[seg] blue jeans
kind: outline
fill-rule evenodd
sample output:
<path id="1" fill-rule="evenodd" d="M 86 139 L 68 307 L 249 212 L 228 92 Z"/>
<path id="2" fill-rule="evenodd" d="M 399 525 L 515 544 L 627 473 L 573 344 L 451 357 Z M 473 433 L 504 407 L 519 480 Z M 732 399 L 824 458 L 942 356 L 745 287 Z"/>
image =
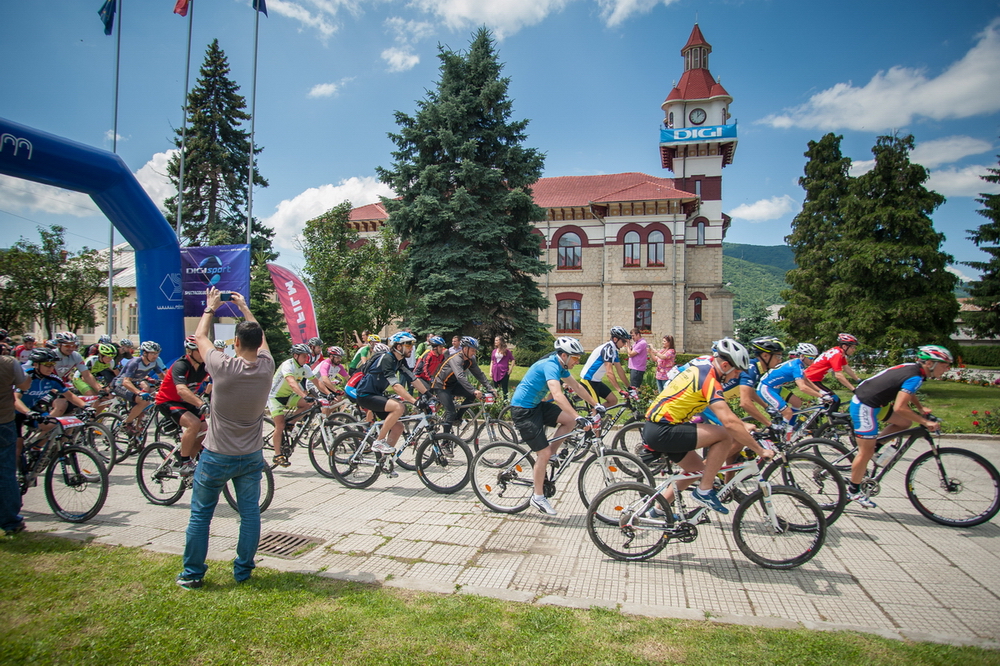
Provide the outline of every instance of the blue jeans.
<path id="1" fill-rule="evenodd" d="M 22 506 L 20 487 L 17 480 L 16 437 L 16 429 L 14 420 L 0 425 L 0 528 L 6 531 L 15 529 L 24 520 L 19 512 Z"/>
<path id="2" fill-rule="evenodd" d="M 183 558 L 184 569 L 179 577 L 186 579 L 203 579 L 208 567 L 205 562 L 207 555 L 210 525 L 224 485 L 232 479 L 235 490 L 240 518 L 237 554 L 234 564 L 234 577 L 237 581 L 248 580 L 255 566 L 254 560 L 260 537 L 260 513 L 259 508 L 260 486 L 264 461 L 262 451 L 240 456 L 225 455 L 203 450 L 200 454 L 193 481 L 190 521 L 186 531 L 186 543 Z"/>

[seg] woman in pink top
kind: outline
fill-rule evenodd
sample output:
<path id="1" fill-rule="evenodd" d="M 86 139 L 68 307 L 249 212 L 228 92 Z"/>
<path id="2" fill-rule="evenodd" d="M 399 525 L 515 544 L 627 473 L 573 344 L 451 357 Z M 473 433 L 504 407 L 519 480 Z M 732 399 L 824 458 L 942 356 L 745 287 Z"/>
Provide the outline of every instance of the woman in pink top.
<path id="1" fill-rule="evenodd" d="M 494 341 L 495 347 L 491 353 L 491 361 L 490 365 L 491 377 L 495 385 L 499 387 L 505 398 L 509 395 L 509 379 L 511 369 L 515 363 L 513 356 L 502 336 L 496 336 Z"/>
<path id="2" fill-rule="evenodd" d="M 631 330 L 632 341 L 627 352 L 629 358 L 628 363 L 630 375 L 630 385 L 637 388 L 642 385 L 643 377 L 647 366 L 649 346 L 642 336 L 641 328 L 636 327 Z"/>
<path id="3" fill-rule="evenodd" d="M 669 379 L 670 372 L 675 366 L 676 354 L 674 340 L 673 336 L 665 335 L 663 338 L 663 348 L 658 351 L 654 349 L 650 351 L 656 360 L 656 371 L 655 376 L 657 383 L 658 391 L 662 391 Z"/>

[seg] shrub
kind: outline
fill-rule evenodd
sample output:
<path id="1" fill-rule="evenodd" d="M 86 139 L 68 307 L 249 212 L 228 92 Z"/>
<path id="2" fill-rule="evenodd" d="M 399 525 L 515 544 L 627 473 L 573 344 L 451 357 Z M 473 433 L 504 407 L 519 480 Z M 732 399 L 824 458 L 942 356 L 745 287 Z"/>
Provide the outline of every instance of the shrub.
<path id="1" fill-rule="evenodd" d="M 953 353 L 965 364 L 1000 368 L 1000 345 L 965 346 L 963 345 L 952 349 Z"/>

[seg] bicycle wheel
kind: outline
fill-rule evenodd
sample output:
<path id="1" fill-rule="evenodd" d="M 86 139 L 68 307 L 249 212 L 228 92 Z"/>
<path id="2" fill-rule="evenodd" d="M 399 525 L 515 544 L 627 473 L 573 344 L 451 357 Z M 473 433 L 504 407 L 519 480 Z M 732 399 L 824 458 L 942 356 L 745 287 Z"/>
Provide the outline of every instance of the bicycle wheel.
<path id="1" fill-rule="evenodd" d="M 473 437 L 471 444 L 473 451 L 477 452 L 482 448 L 490 444 L 497 442 L 518 442 L 520 438 L 516 429 L 512 423 L 490 418 L 482 422 Z"/>
<path id="2" fill-rule="evenodd" d="M 115 413 L 106 411 L 96 416 L 93 421 L 103 426 L 111 434 L 116 451 L 114 457 L 114 465 L 122 461 L 128 454 L 128 439 L 127 434 L 123 431 L 122 426 L 124 422 L 124 417 Z M 110 472 L 110 465 L 108 471 Z"/>
<path id="3" fill-rule="evenodd" d="M 117 461 L 117 448 L 115 442 L 115 436 L 102 424 L 95 422 L 90 422 L 76 429 L 71 444 L 90 448 L 99 456 L 107 471 L 110 471 Z"/>
<path id="4" fill-rule="evenodd" d="M 471 450 L 463 440 L 454 436 L 441 433 L 436 433 L 424 440 L 416 450 L 415 461 L 418 476 L 425 486 L 436 492 L 444 494 L 452 494 L 465 487 L 469 480 L 472 457 Z"/>
<path id="5" fill-rule="evenodd" d="M 822 547 L 826 537 L 826 522 L 823 512 L 812 498 L 801 490 L 784 486 L 771 486 L 769 502 L 765 500 L 763 490 L 757 490 L 741 502 L 733 517 L 733 534 L 738 547 L 748 559 L 765 568 L 776 569 L 790 569 L 800 566 L 814 557 Z M 773 510 L 773 520 L 769 511 L 769 505 Z"/>
<path id="6" fill-rule="evenodd" d="M 270 465 L 264 464 L 261 479 L 261 484 L 259 502 L 259 508 L 260 512 L 264 512 L 269 506 L 273 498 L 274 488 L 274 476 Z M 223 493 L 227 502 L 233 509 L 238 511 L 238 504 L 235 491 L 235 486 L 231 479 L 223 487 Z"/>
<path id="7" fill-rule="evenodd" d="M 939 448 L 936 456 L 933 451 L 927 451 L 916 458 L 906 472 L 906 487 L 907 495 L 914 507 L 923 515 L 933 521 L 947 526 L 964 527 L 979 525 L 992 519 L 1000 509 L 1000 477 L 996 468 L 983 457 L 973 452 L 957 448 Z"/>
<path id="8" fill-rule="evenodd" d="M 609 450 L 602 454 L 595 454 L 582 464 L 578 477 L 578 492 L 584 507 L 589 507 L 595 496 L 606 487 L 618 483 L 630 482 L 655 486 L 652 472 L 645 466 L 637 456 L 626 451 L 618 450 Z M 607 516 L 598 512 L 595 518 L 610 523 L 616 522 L 618 516 Z"/>
<path id="9" fill-rule="evenodd" d="M 516 444 L 509 442 L 498 442 L 480 449 L 473 459 L 471 476 L 474 492 L 481 502 L 493 511 L 504 513 L 518 513 L 527 508 L 533 493 L 533 478 L 534 458 L 527 450 Z"/>
<path id="10" fill-rule="evenodd" d="M 588 535 L 600 550 L 614 559 L 624 561 L 637 561 L 646 560 L 661 552 L 668 542 L 667 527 L 672 520 L 657 519 L 640 517 L 637 512 L 647 512 L 653 503 L 665 516 L 672 516 L 672 509 L 661 496 L 651 499 L 656 492 L 655 488 L 639 483 L 623 483 L 610 486 L 600 491 L 594 498 L 588 508 L 585 521 Z"/>
<path id="11" fill-rule="evenodd" d="M 640 421 L 627 424 L 620 429 L 612 441 L 611 447 L 614 449 L 627 451 L 640 456 L 644 450 L 643 445 L 642 433 L 645 422 Z"/>
<path id="12" fill-rule="evenodd" d="M 465 441 L 470 442 L 478 431 L 482 422 L 480 415 L 481 405 L 476 405 L 462 410 L 459 404 L 459 421 L 453 425 L 454 430 L 453 434 Z"/>
<path id="13" fill-rule="evenodd" d="M 159 505 L 171 505 L 178 501 L 183 494 L 185 489 L 184 479 L 179 476 L 179 457 L 173 455 L 174 445 L 163 442 L 153 442 L 144 448 L 137 458 L 136 463 L 136 475 L 139 488 L 142 493 L 151 503 Z"/>
<path id="14" fill-rule="evenodd" d="M 787 454 L 784 461 L 774 461 L 763 471 L 763 478 L 769 481 L 774 477 L 774 484 L 794 487 L 804 492 L 815 500 L 825 515 L 827 526 L 832 525 L 842 514 L 847 503 L 847 488 L 844 478 L 831 463 L 817 456 L 801 453 Z"/>
<path id="15" fill-rule="evenodd" d="M 789 454 L 798 453 L 803 453 L 819 457 L 831 463 L 841 475 L 850 475 L 851 465 L 855 455 L 855 449 L 838 441 L 824 438 L 808 438 L 796 442 L 788 452 Z"/>
<path id="16" fill-rule="evenodd" d="M 342 432 L 338 426 L 329 426 L 325 424 L 312 433 L 308 447 L 309 458 L 315 470 L 322 476 L 329 478 L 334 478 L 330 463 L 330 455 L 333 439 Z"/>
<path id="17" fill-rule="evenodd" d="M 404 430 L 396 444 L 396 448 L 403 446 L 403 450 L 395 460 L 395 464 L 407 471 L 417 471 L 416 458 L 416 452 L 418 448 L 423 442 L 428 441 L 428 433 L 426 432 L 421 435 L 419 439 L 412 441 L 412 433 L 418 422 L 410 421 L 404 422 Z"/>
<path id="18" fill-rule="evenodd" d="M 352 431 L 348 431 L 341 434 L 333 440 L 329 454 L 330 469 L 335 479 L 343 485 L 353 488 L 365 488 L 374 483 L 381 473 L 381 466 L 376 454 L 370 451 L 364 452 L 358 451 L 362 446 L 369 448 L 364 444 L 365 434 Z"/>
<path id="19" fill-rule="evenodd" d="M 106 469 L 98 454 L 88 447 L 70 445 L 63 448 L 48 467 L 45 476 L 45 494 L 49 505 L 57 517 L 67 522 L 78 523 L 84 522 L 95 516 L 102 508 L 107 497 L 109 483 Z"/>
<path id="20" fill-rule="evenodd" d="M 169 417 L 164 416 L 157 410 L 155 416 L 151 417 L 155 420 L 151 425 L 153 429 L 153 433 L 154 442 L 168 441 L 176 443 L 180 441 L 182 431 L 181 427 L 177 424 Z"/>

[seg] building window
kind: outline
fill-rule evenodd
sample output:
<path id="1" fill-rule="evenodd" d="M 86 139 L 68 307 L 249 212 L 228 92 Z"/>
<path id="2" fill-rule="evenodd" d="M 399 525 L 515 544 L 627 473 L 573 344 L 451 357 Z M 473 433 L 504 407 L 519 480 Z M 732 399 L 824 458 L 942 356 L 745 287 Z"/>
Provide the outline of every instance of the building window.
<path id="1" fill-rule="evenodd" d="M 706 226 L 704 222 L 698 222 L 696 226 L 697 234 L 697 239 L 696 244 L 700 246 L 704 246 L 706 241 L 705 236 L 705 228 Z"/>
<path id="2" fill-rule="evenodd" d="M 652 231 L 648 236 L 647 266 L 664 266 L 664 236 L 662 232 L 658 231 Z"/>
<path id="3" fill-rule="evenodd" d="M 674 126 L 674 113 L 671 111 L 668 115 L 668 128 L 673 128 Z"/>
<path id="4" fill-rule="evenodd" d="M 562 270 L 567 269 L 578 269 L 582 268 L 582 246 L 580 238 L 576 233 L 571 232 L 562 235 L 559 239 L 558 244 L 558 269 Z"/>
<path id="5" fill-rule="evenodd" d="M 138 335 L 138 309 L 136 303 L 130 303 L 128 306 L 128 317 L 127 332 L 126 334 L 131 336 Z"/>
<path id="6" fill-rule="evenodd" d="M 692 321 L 699 322 L 703 321 L 703 302 L 708 299 L 703 292 L 693 292 L 687 299 L 692 302 Z"/>
<path id="7" fill-rule="evenodd" d="M 623 265 L 626 267 L 638 267 L 641 265 L 640 254 L 640 238 L 638 233 L 633 230 L 625 234 L 624 241 L 624 261 Z"/>
<path id="8" fill-rule="evenodd" d="M 699 297 L 696 297 L 693 302 L 693 320 L 699 322 L 703 320 L 702 309 L 703 300 Z"/>
<path id="9" fill-rule="evenodd" d="M 85 326 L 83 329 L 83 334 L 88 335 L 93 335 L 95 332 L 95 327 L 93 326 Z"/>
<path id="10" fill-rule="evenodd" d="M 634 326 L 639 329 L 644 333 L 648 333 L 652 331 L 651 320 L 652 311 L 651 298 L 635 298 L 634 303 Z"/>
<path id="11" fill-rule="evenodd" d="M 581 306 L 579 300 L 571 299 L 566 299 L 557 301 L 557 332 L 562 333 L 579 333 L 581 330 Z"/>

